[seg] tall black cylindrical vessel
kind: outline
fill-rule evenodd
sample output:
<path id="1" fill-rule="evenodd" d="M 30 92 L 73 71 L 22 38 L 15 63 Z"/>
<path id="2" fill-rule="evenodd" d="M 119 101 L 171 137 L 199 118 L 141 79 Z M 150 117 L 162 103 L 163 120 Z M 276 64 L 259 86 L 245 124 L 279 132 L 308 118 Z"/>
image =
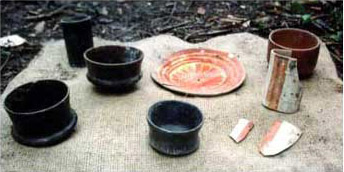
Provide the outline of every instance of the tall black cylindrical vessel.
<path id="1" fill-rule="evenodd" d="M 25 145 L 34 146 L 47 146 L 56 144 L 66 139 L 71 135 L 75 128 L 77 123 L 77 114 L 71 109 L 69 101 L 69 88 L 63 82 L 56 80 L 41 80 L 36 82 L 31 82 L 20 86 L 15 89 L 5 98 L 4 107 L 10 118 L 13 124 L 12 129 L 12 137 L 18 142 Z"/>
<path id="2" fill-rule="evenodd" d="M 62 28 L 67 52 L 68 59 L 71 66 L 74 67 L 83 67 L 85 66 L 85 62 L 83 57 L 83 53 L 88 49 L 92 47 L 93 47 L 92 25 L 91 21 L 91 17 L 86 15 L 73 15 L 75 16 L 70 16 L 62 18 L 61 23 Z"/>

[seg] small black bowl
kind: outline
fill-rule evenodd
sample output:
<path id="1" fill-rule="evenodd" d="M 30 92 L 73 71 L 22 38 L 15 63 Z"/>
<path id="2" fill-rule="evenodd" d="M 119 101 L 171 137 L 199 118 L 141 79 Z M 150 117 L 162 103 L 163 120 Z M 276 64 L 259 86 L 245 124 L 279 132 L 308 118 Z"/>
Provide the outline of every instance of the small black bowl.
<path id="1" fill-rule="evenodd" d="M 150 107 L 148 114 L 147 120 L 150 128 L 149 135 L 150 142 L 151 147 L 160 153 L 168 155 L 177 156 L 190 154 L 198 149 L 200 143 L 198 133 L 202 126 L 203 122 L 203 117 L 201 111 L 195 106 L 191 104 L 183 102 L 170 100 L 172 101 L 162 101 L 157 103 Z"/>
<path id="2" fill-rule="evenodd" d="M 88 80 L 92 83 L 97 87 L 115 89 L 121 89 L 129 87 L 133 87 L 142 77 L 141 68 L 143 57 L 143 52 L 133 47 L 121 46 L 110 45 L 108 46 L 102 46 L 89 49 L 84 53 L 84 56 L 88 70 L 87 76 Z"/>
<path id="3" fill-rule="evenodd" d="M 77 122 L 77 114 L 71 109 L 69 101 L 69 89 L 65 83 L 57 80 L 39 80 L 41 81 L 27 83 L 16 88 L 5 98 L 4 107 L 10 118 L 13 124 L 11 134 L 16 141 L 22 144 L 30 146 L 47 146 L 56 144 L 61 142 L 69 137 L 75 129 Z"/>

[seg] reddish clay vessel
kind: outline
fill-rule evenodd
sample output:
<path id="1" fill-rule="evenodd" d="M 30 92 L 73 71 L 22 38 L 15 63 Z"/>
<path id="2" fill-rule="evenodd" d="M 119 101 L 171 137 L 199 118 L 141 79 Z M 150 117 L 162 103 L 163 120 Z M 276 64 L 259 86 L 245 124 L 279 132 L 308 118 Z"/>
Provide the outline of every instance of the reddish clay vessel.
<path id="1" fill-rule="evenodd" d="M 188 49 L 177 52 L 167 57 L 163 64 L 154 72 L 152 74 L 152 79 L 163 87 L 176 92 L 192 95 L 205 96 L 212 96 L 227 93 L 239 87 L 243 82 L 245 78 L 245 71 L 238 58 L 226 52 L 201 48 L 194 49 Z"/>
<path id="2" fill-rule="evenodd" d="M 285 28 L 283 29 L 278 29 L 271 32 L 269 36 L 268 52 L 267 57 L 267 62 L 271 61 L 270 60 L 271 49 L 283 49 L 292 51 L 292 57 L 297 59 L 297 67 L 300 79 L 307 78 L 311 76 L 315 68 L 318 59 L 320 44 L 319 38 L 311 32 L 305 30 L 293 28 Z"/>

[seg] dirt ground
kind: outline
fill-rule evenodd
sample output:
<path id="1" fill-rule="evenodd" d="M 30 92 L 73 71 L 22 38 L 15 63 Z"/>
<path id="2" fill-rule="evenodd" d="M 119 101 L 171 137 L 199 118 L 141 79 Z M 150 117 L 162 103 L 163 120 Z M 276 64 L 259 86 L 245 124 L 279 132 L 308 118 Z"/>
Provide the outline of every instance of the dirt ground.
<path id="1" fill-rule="evenodd" d="M 70 2 L 48 1 L 35 1 L 23 2 L 1 1 L 1 37 L 14 34 L 18 34 L 28 40 L 29 43 L 19 47 L 1 49 L 1 94 L 6 87 L 9 81 L 28 65 L 28 64 L 41 49 L 40 43 L 52 39 L 62 39 L 63 37 L 59 22 L 63 16 L 79 13 L 84 13 L 92 16 L 94 36 L 110 40 L 134 41 L 164 33 L 171 34 L 189 42 L 202 42 L 219 35 L 241 32 L 250 32 L 266 38 L 271 31 L 277 28 L 292 27 L 306 29 L 318 35 L 329 49 L 337 69 L 338 77 L 342 79 L 342 48 L 342 26 L 343 16 L 342 1 L 317 1 L 283 2 L 268 1 L 260 2 L 238 1 L 218 1 L 214 2 L 198 1 L 157 1 L 147 2 L 131 1 L 109 2 L 84 2 L 76 1 Z"/>

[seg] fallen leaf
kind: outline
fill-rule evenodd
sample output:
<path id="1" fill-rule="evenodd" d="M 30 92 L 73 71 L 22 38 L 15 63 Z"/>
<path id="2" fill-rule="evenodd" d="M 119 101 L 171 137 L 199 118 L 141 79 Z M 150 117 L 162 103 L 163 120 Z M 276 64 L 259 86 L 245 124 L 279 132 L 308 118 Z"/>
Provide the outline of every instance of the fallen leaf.
<path id="1" fill-rule="evenodd" d="M 198 7 L 197 12 L 199 14 L 204 15 L 206 12 L 206 10 L 202 7 Z"/>
<path id="2" fill-rule="evenodd" d="M 45 21 L 40 21 L 42 22 L 37 23 L 35 27 L 34 28 L 36 34 L 43 32 L 45 25 Z"/>
<path id="3" fill-rule="evenodd" d="M 121 15 L 123 14 L 123 12 L 122 8 L 117 8 L 117 12 Z"/>
<path id="4" fill-rule="evenodd" d="M 245 22 L 241 25 L 244 27 L 249 27 L 250 26 L 250 22 L 252 21 L 249 20 Z"/>
<path id="5" fill-rule="evenodd" d="M 101 14 L 106 16 L 106 14 L 107 16 L 109 12 L 108 11 L 106 7 L 104 5 L 104 8 L 103 6 L 99 12 Z"/>
<path id="6" fill-rule="evenodd" d="M 26 42 L 26 40 L 18 35 L 9 35 L 11 36 L 7 36 L 0 38 L 0 46 L 3 47 L 12 47 L 21 45 Z"/>

